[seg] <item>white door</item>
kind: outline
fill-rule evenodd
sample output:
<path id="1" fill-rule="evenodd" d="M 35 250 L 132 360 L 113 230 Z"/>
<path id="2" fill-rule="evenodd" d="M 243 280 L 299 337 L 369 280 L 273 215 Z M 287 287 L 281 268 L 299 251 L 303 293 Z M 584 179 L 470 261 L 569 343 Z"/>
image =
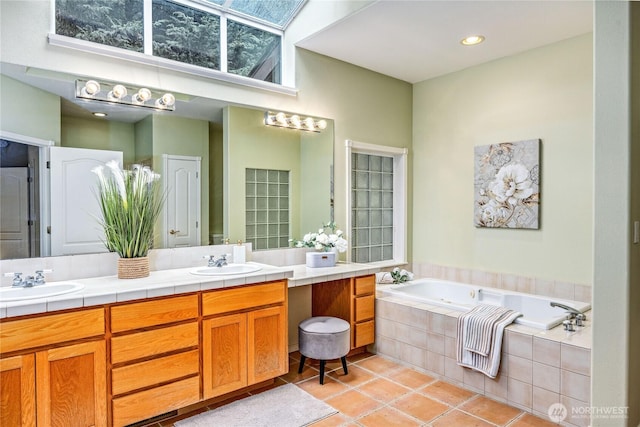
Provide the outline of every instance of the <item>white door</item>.
<path id="1" fill-rule="evenodd" d="M 30 254 L 29 217 L 29 192 L 28 185 L 29 172 L 27 167 L 0 168 L 0 259 L 28 258 Z"/>
<path id="2" fill-rule="evenodd" d="M 104 252 L 108 251 L 103 243 L 104 235 L 100 221 L 102 217 L 97 196 L 97 175 L 90 171 L 96 166 L 103 165 L 109 161 L 116 160 L 122 168 L 123 153 L 118 151 L 97 150 L 61 147 L 50 147 L 51 225 L 51 255 L 55 256 L 84 253 Z"/>
<path id="3" fill-rule="evenodd" d="M 165 177 L 164 179 L 166 194 L 164 231 L 163 229 L 165 247 L 171 248 L 175 247 L 200 246 L 201 186 L 200 174 L 201 162 L 201 157 L 194 157 L 170 155 L 163 155 Z"/>

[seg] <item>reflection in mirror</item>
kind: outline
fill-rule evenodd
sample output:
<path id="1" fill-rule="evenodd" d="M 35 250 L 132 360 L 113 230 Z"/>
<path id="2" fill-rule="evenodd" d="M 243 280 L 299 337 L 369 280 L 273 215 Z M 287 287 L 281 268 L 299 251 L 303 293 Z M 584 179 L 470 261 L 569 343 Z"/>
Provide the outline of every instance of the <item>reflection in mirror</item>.
<path id="1" fill-rule="evenodd" d="M 227 210 L 223 216 L 227 225 L 224 233 L 235 242 L 238 238 L 252 243 L 255 250 L 288 247 L 290 238 L 299 238 L 305 233 L 316 230 L 332 218 L 331 188 L 333 157 L 333 122 L 329 119 L 327 128 L 318 133 L 264 126 L 264 111 L 230 106 L 225 110 L 224 127 L 227 131 L 224 136 L 225 167 L 224 174 L 228 181 L 227 191 L 223 192 L 225 200 L 223 204 Z"/>
<path id="2" fill-rule="evenodd" d="M 35 146 L 0 138 L 0 259 L 6 259 L 36 257 L 40 256 L 40 213 L 39 202 L 39 149 Z"/>
<path id="3" fill-rule="evenodd" d="M 303 234 L 316 229 L 332 218 L 333 120 L 327 120 L 327 128 L 319 133 L 268 127 L 263 124 L 265 109 L 231 106 L 216 100 L 190 97 L 176 93 L 176 112 L 142 114 L 128 106 L 99 106 L 108 109 L 106 119 L 92 116 L 93 105 L 76 103 L 74 99 L 65 99 L 68 88 L 61 87 L 61 80 L 48 77 L 43 70 L 37 78 L 16 72 L 4 73 L 11 69 L 2 63 L 2 98 L 11 93 L 21 93 L 21 101 L 29 105 L 47 105 L 37 112 L 34 136 L 41 136 L 44 128 L 54 134 L 59 131 L 61 147 L 122 151 L 124 166 L 142 162 L 163 175 L 163 155 L 201 157 L 200 221 L 198 235 L 200 245 L 221 244 L 226 237 L 233 243 L 239 240 L 252 242 L 254 250 L 276 247 L 287 247 L 289 238 L 300 238 Z M 49 242 L 38 242 L 38 230 L 25 234 L 33 237 L 21 242 L 27 249 L 19 254 L 0 250 L 0 259 L 40 256 L 50 252 L 40 249 Z M 37 196 L 31 210 L 34 227 L 48 227 L 48 219 L 39 220 Z M 160 224 L 157 228 L 156 247 L 164 247 L 162 234 L 176 229 Z M 63 83 L 73 88 L 75 75 Z M 257 177 L 252 184 L 245 180 L 253 174 Z M 258 180 L 265 173 L 259 171 L 268 171 L 264 183 Z M 30 194 L 37 194 L 39 185 L 35 185 Z M 274 171 L 278 171 L 278 182 L 273 181 Z M 3 213 L 3 224 L 10 218 Z M 44 98 L 53 102 L 46 104 Z"/>

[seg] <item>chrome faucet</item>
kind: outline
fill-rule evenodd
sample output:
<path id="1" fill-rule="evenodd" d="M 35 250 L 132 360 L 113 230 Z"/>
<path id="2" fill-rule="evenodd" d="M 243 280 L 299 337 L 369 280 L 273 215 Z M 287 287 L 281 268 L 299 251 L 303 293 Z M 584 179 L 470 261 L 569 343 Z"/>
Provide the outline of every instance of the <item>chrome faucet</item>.
<path id="1" fill-rule="evenodd" d="M 43 269 L 41 270 L 36 270 L 35 276 L 30 275 L 23 278 L 21 277 L 23 273 L 17 272 L 11 272 L 3 274 L 6 277 L 13 277 L 12 287 L 18 287 L 29 288 L 37 285 L 41 285 L 45 284 L 44 274 L 52 272 L 52 269 Z"/>
<path id="2" fill-rule="evenodd" d="M 576 317 L 578 315 L 582 315 L 584 316 L 580 311 L 574 308 L 558 302 L 551 301 L 550 304 L 551 307 L 556 307 L 561 308 L 568 312 L 572 317 Z M 585 316 L 582 320 L 586 320 Z"/>
<path id="3" fill-rule="evenodd" d="M 208 267 L 222 267 L 226 265 L 227 265 L 226 254 L 222 254 L 217 260 L 214 255 L 204 256 L 204 258 L 208 258 Z"/>

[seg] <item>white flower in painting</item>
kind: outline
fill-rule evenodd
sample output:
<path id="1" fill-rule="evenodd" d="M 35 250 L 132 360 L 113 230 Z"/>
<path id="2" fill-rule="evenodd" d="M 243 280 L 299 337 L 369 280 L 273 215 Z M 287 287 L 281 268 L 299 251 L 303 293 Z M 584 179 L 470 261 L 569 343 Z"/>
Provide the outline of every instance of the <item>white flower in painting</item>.
<path id="1" fill-rule="evenodd" d="M 529 178 L 529 171 L 523 164 L 511 164 L 502 167 L 496 175 L 494 180 L 490 185 L 490 189 L 493 193 L 497 201 L 501 203 L 507 202 L 512 205 L 516 205 L 519 201 L 527 198 L 533 194 L 532 182 Z"/>
<path id="2" fill-rule="evenodd" d="M 481 207 L 480 216 L 480 221 L 488 226 L 495 226 L 504 221 L 509 217 L 509 210 L 495 200 L 492 199 Z"/>

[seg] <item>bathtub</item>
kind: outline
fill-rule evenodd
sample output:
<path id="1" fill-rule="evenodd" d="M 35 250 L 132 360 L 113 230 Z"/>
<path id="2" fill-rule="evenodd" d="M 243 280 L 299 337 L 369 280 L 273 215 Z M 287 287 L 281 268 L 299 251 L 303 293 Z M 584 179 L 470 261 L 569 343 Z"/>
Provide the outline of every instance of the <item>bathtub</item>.
<path id="1" fill-rule="evenodd" d="M 559 302 L 574 308 L 582 312 L 588 311 L 591 307 L 589 303 L 546 297 L 499 289 L 472 285 L 436 279 L 419 279 L 399 285 L 389 285 L 379 286 L 378 290 L 382 296 L 391 296 L 403 299 L 447 308 L 458 311 L 467 311 L 479 304 L 489 304 L 502 306 L 519 312 L 524 315 L 516 319 L 515 323 L 539 329 L 548 330 L 560 324 L 566 317 L 566 312 L 560 308 L 551 307 L 550 302 Z"/>

